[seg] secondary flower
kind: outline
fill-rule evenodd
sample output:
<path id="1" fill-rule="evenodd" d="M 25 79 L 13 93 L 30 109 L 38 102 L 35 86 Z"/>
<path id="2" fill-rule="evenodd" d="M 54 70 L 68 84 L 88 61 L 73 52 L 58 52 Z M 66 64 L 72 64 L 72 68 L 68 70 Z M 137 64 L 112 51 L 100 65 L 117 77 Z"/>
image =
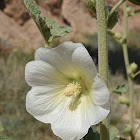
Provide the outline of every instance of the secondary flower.
<path id="1" fill-rule="evenodd" d="M 27 111 L 37 119 L 42 122 L 47 123 L 51 123 L 52 129 L 54 133 L 61 138 L 65 140 L 78 140 L 86 135 L 90 126 L 98 123 L 104 119 L 108 115 L 110 110 L 109 105 L 109 92 L 107 87 L 105 83 L 102 79 L 98 74 L 95 66 L 89 54 L 84 46 L 80 43 L 74 43 L 69 41 L 61 44 L 55 48 L 40 48 L 36 51 L 35 56 L 35 61 L 32 61 L 27 64 L 25 70 L 25 78 L 27 82 L 32 88 L 27 94 L 26 99 L 26 107 Z"/>

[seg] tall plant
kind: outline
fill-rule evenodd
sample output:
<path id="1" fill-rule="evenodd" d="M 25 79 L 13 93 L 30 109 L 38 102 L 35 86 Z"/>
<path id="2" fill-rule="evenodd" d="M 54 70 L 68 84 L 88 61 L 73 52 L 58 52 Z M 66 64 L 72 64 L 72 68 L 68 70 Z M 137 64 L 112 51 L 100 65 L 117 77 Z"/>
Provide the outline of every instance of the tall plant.
<path id="1" fill-rule="evenodd" d="M 110 110 L 109 105 L 109 94 L 108 89 L 106 85 L 108 85 L 108 56 L 107 37 L 107 33 L 114 37 L 118 42 L 122 43 L 125 63 L 127 73 L 129 89 L 130 101 L 126 100 L 122 101 L 129 106 L 130 114 L 130 130 L 129 130 L 132 140 L 134 140 L 136 131 L 134 131 L 133 108 L 133 80 L 140 72 L 136 72 L 137 66 L 135 63 L 129 64 L 129 60 L 127 48 L 127 17 L 132 14 L 129 11 L 126 6 L 125 0 L 121 0 L 112 7 L 108 5 L 105 5 L 105 0 L 83 0 L 85 6 L 91 10 L 94 16 L 97 20 L 98 35 L 98 39 L 99 75 L 98 75 L 94 64 L 91 58 L 86 50 L 82 44 L 78 43 L 73 43 L 69 41 L 61 44 L 54 49 L 48 47 L 52 40 L 58 37 L 61 37 L 72 31 L 71 27 L 63 26 L 58 25 L 54 20 L 47 17 L 43 17 L 40 15 L 41 11 L 38 8 L 34 0 L 24 0 L 25 5 L 45 40 L 45 46 L 49 48 L 41 48 L 36 51 L 35 57 L 35 61 L 30 62 L 26 65 L 25 72 L 25 78 L 27 82 L 32 88 L 27 95 L 26 104 L 27 111 L 39 120 L 45 123 L 51 123 L 54 133 L 63 139 L 73 139 L 77 140 L 81 138 L 91 140 L 89 139 L 104 140 L 120 140 L 122 139 L 117 137 L 118 131 L 115 127 L 111 126 L 109 120 L 109 116 L 108 114 Z M 118 20 L 118 12 L 116 11 L 119 6 L 123 4 L 124 2 L 124 10 L 125 28 L 123 37 L 120 33 L 113 33 L 111 30 L 116 24 Z M 98 132 L 94 133 L 91 128 L 89 129 L 90 126 L 99 123 L 100 121 L 100 129 L 97 129 Z M 62 81 L 65 82 L 65 87 L 64 84 L 61 88 L 56 87 L 56 85 L 59 85 Z M 129 0 L 135 4 L 139 4 L 139 0 Z M 84 136 L 89 128 L 88 134 L 84 137 Z M 138 12 L 138 10 L 133 12 L 133 14 Z M 53 95 L 55 92 L 60 94 Z M 60 97 L 61 92 L 64 94 Z M 92 112 L 94 107 L 95 111 L 96 112 Z M 90 91 L 94 91 L 92 95 Z M 97 114 L 94 117 L 93 113 Z M 44 98 L 46 99 L 44 102 Z M 71 115 L 71 119 L 69 115 Z M 75 125 L 75 127 L 71 127 Z"/>

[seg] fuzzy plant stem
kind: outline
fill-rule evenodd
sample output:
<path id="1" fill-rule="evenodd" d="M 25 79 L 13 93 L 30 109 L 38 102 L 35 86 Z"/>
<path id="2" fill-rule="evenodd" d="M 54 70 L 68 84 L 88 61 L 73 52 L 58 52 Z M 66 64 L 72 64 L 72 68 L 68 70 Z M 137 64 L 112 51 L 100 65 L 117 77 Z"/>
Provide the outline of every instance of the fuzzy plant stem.
<path id="1" fill-rule="evenodd" d="M 124 32 L 124 39 L 125 41 L 123 43 L 123 51 L 125 64 L 127 75 L 128 80 L 129 92 L 129 99 L 130 103 L 129 110 L 130 123 L 131 131 L 131 140 L 132 140 L 136 139 L 134 137 L 134 122 L 133 117 L 134 103 L 133 104 L 134 96 L 133 83 L 133 79 L 130 75 L 129 70 L 129 65 L 130 67 L 128 53 L 127 45 L 128 29 L 128 19 L 127 8 L 126 3 L 125 1 L 123 5 L 124 13 L 124 27 L 125 25 Z"/>
<path id="2" fill-rule="evenodd" d="M 105 13 L 105 0 L 96 0 L 96 7 L 97 17 L 98 33 L 98 59 L 99 73 L 106 83 L 107 85 L 108 83 L 108 56 L 107 39 L 107 29 Z M 107 140 L 111 139 L 109 137 L 109 121 L 108 117 L 100 123 L 100 140 Z"/>

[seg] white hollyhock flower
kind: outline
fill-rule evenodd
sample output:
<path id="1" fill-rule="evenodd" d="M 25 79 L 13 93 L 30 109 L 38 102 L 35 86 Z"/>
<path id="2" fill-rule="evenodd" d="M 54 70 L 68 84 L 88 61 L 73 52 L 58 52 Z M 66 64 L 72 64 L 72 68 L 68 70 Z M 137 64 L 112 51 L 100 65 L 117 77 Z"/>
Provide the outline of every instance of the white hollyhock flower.
<path id="1" fill-rule="evenodd" d="M 55 48 L 40 48 L 36 51 L 35 56 L 35 61 L 30 62 L 26 65 L 25 72 L 25 78 L 27 82 L 32 88 L 27 94 L 26 99 L 26 107 L 27 111 L 37 119 L 42 122 L 47 123 L 51 123 L 52 129 L 54 133 L 61 138 L 65 140 L 78 140 L 86 135 L 90 126 L 98 123 L 104 119 L 108 115 L 110 111 L 109 104 L 109 92 L 107 87 L 105 83 L 102 79 L 98 74 L 94 63 L 92 59 L 84 46 L 80 43 L 74 43 L 69 41 L 61 44 Z"/>

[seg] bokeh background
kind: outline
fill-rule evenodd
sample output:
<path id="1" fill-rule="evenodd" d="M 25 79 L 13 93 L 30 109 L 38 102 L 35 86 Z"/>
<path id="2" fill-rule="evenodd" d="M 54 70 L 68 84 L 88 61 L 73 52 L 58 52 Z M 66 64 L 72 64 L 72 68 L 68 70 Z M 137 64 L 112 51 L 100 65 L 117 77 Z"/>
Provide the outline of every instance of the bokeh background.
<path id="1" fill-rule="evenodd" d="M 37 48 L 44 46 L 44 41 L 42 37 L 35 24 L 29 15 L 23 3 L 23 0 L 0 0 L 0 120 L 5 130 L 3 133 L 8 136 L 12 140 L 55 140 L 60 139 L 53 134 L 50 126 L 42 123 L 34 119 L 31 115 L 26 112 L 25 105 L 25 98 L 27 93 L 30 88 L 25 81 L 24 70 L 26 63 L 34 59 L 34 53 Z M 82 42 L 87 48 L 95 63 L 97 64 L 98 62 L 97 50 L 98 46 L 97 41 L 97 28 L 96 21 L 91 12 L 83 6 L 82 0 L 36 0 L 37 3 L 42 12 L 42 15 L 45 16 L 50 17 L 57 21 L 61 25 L 67 25 L 72 27 L 73 32 L 60 39 L 55 40 L 51 44 L 52 48 L 56 46 L 61 42 L 69 40 L 76 42 Z M 117 94 L 113 93 L 113 89 L 120 85 L 127 85 L 126 74 L 125 70 L 123 57 L 122 46 L 110 37 L 108 37 L 109 55 L 109 84 L 111 96 L 111 124 L 115 125 L 120 131 L 120 135 L 125 138 L 129 139 L 128 135 L 124 132 L 125 126 L 129 120 L 129 115 L 127 106 L 123 105 L 119 103 Z M 130 59 L 130 62 L 135 62 L 139 65 L 138 69 L 140 70 L 140 12 L 134 16 L 129 18 L 129 34 L 128 47 Z M 140 75 L 135 80 L 135 86 L 134 84 L 135 94 L 135 109 L 134 113 L 135 121 L 135 127 L 137 127 L 140 122 Z M 117 25 L 113 29 L 113 31 L 118 31 L 123 32 L 123 11 L 121 6 L 118 10 L 119 12 L 119 20 Z M 106 4 L 112 6 L 119 0 L 106 0 Z M 140 7 L 134 5 L 128 2 L 128 4 L 132 10 Z M 136 136 L 136 140 L 140 140 L 140 129 Z M 125 94 L 128 96 L 128 93 Z"/>

